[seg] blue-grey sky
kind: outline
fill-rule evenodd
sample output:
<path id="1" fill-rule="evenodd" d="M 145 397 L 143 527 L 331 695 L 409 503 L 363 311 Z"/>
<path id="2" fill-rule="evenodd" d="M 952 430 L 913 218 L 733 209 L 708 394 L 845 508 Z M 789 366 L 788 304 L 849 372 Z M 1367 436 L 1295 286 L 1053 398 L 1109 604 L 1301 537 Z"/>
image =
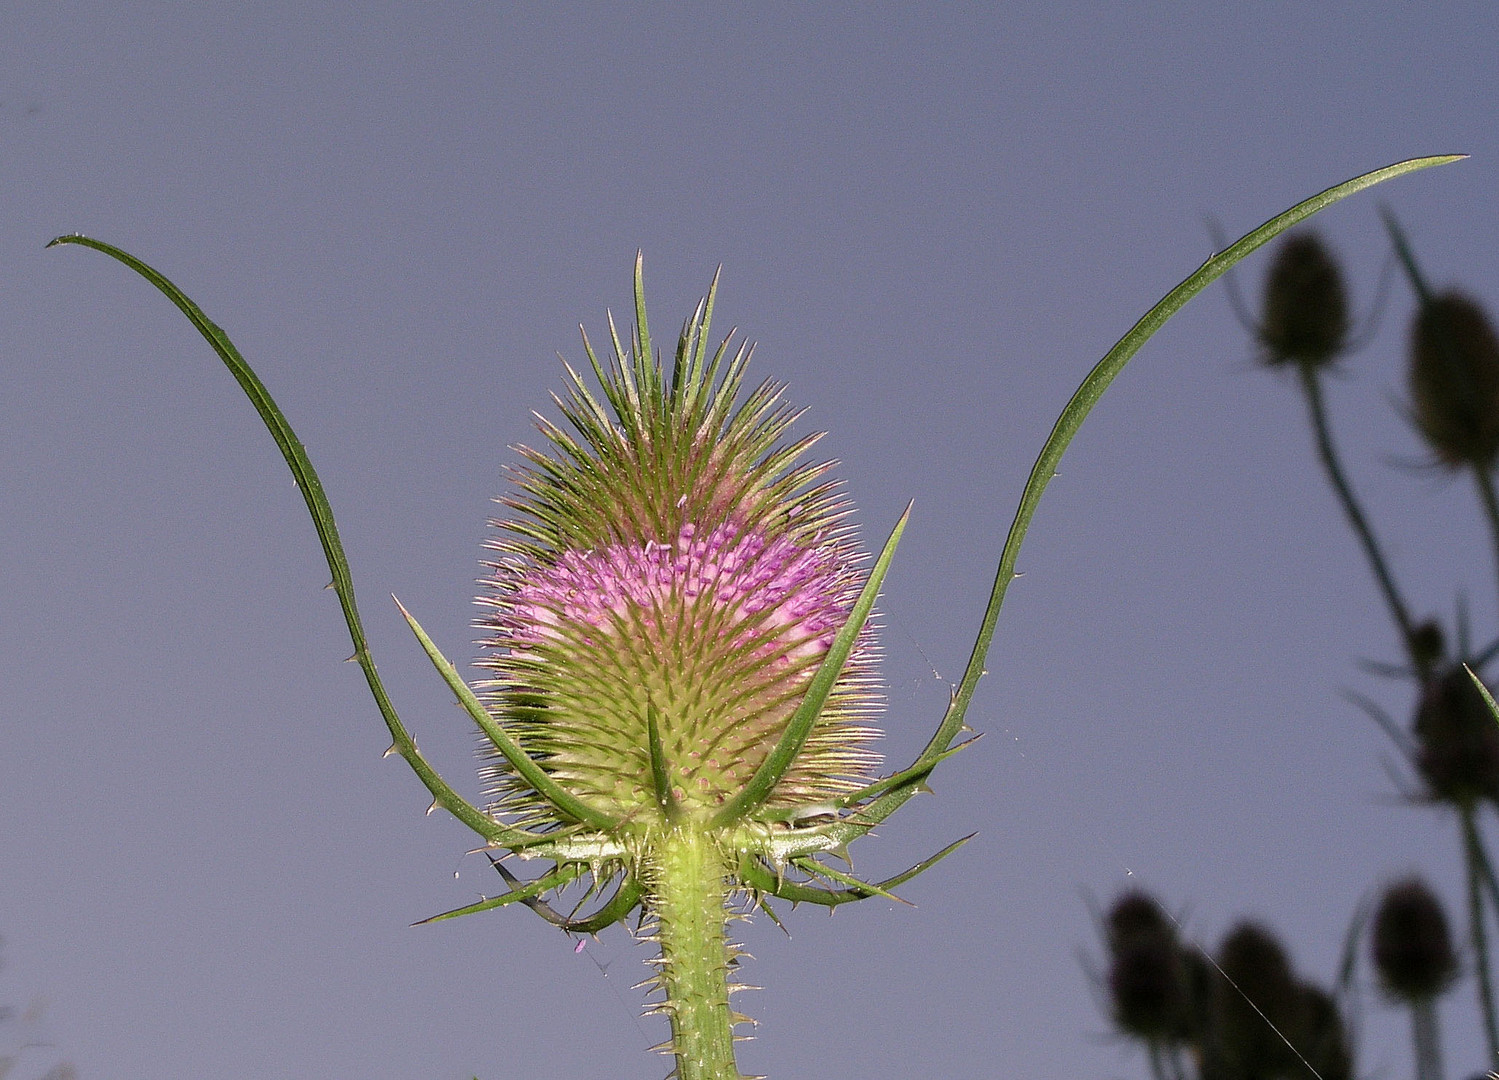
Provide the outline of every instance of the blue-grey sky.
<path id="1" fill-rule="evenodd" d="M 1025 474 L 1067 395 L 1110 343 L 1210 251 L 1209 217 L 1236 234 L 1329 184 L 1408 156 L 1462 150 L 1471 161 L 1406 178 L 1335 208 L 1319 221 L 1366 313 L 1386 254 L 1376 207 L 1396 209 L 1432 278 L 1499 302 L 1497 16 L 1488 4 L 625 5 L 127 3 L 29 5 L 0 19 L 0 762 L 0 1001 L 46 1000 L 45 1034 L 83 1078 L 360 1077 L 364 1080 L 661 1077 L 660 1022 L 636 1018 L 647 950 L 616 929 L 584 952 L 524 910 L 409 927 L 496 886 L 483 859 L 396 759 L 358 673 L 302 501 L 258 419 L 207 347 L 157 292 L 98 253 L 41 245 L 75 230 L 124 246 L 165 271 L 235 338 L 303 436 L 340 519 L 377 661 L 424 752 L 474 793 L 472 735 L 386 598 L 397 593 L 452 656 L 471 655 L 474 582 L 491 499 L 586 326 L 626 308 L 637 247 L 657 327 L 676 325 L 723 263 L 719 321 L 758 342 L 757 373 L 787 381 L 876 540 L 912 497 L 917 507 L 884 596 L 887 755 L 899 765 L 925 741 L 963 664 Z M 1303 974 L 1327 984 L 1357 906 L 1381 881 L 1419 869 L 1454 903 L 1461 897 L 1454 823 L 1398 800 L 1388 740 L 1339 693 L 1355 688 L 1406 718 L 1410 691 L 1361 673 L 1357 658 L 1396 658 L 1397 640 L 1313 459 L 1295 387 L 1261 370 L 1219 287 L 1199 298 L 1142 352 L 1087 423 L 1039 511 L 970 722 L 986 736 L 855 854 L 858 871 L 884 875 L 975 829 L 969 847 L 901 891 L 915 908 L 878 901 L 746 927 L 755 992 L 737 1000 L 761 1024 L 741 1067 L 771 1076 L 1144 1077 L 1144 1060 L 1110 1035 L 1084 961 L 1100 957 L 1091 907 L 1132 884 L 1152 889 L 1208 944 L 1244 914 L 1281 930 Z M 1422 457 L 1399 408 L 1408 289 L 1396 284 L 1377 337 L 1329 388 L 1338 434 L 1415 608 L 1449 618 L 1461 594 L 1482 637 L 1499 627 L 1490 548 L 1466 484 L 1400 465 Z M 1369 992 L 1361 1021 L 1361 1073 L 1404 1074 L 1406 1020 Z M 1484 1065 L 1467 983 L 1444 1009 L 1454 1074 Z M 1257 290 L 1263 256 L 1238 278 Z"/>

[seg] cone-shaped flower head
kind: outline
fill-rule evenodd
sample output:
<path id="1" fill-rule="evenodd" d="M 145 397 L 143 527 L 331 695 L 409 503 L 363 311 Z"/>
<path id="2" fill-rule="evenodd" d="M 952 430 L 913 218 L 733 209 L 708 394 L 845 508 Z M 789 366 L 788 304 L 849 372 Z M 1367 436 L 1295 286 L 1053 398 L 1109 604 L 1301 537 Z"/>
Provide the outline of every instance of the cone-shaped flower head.
<path id="1" fill-rule="evenodd" d="M 1446 916 L 1441 903 L 1426 884 L 1417 877 L 1395 883 L 1387 889 L 1374 916 L 1371 943 L 1372 957 L 1384 988 L 1391 996 L 1407 1002 L 1429 1001 L 1446 989 L 1457 975 L 1457 961 Z"/>
<path id="2" fill-rule="evenodd" d="M 1348 1028 L 1334 998 L 1322 988 L 1302 982 L 1298 989 L 1298 1021 L 1295 1028 L 1287 1033 L 1295 1050 L 1295 1061 L 1287 1063 L 1286 1071 L 1281 1075 L 1329 1080 L 1352 1080 L 1356 1073 Z"/>
<path id="3" fill-rule="evenodd" d="M 1223 939 L 1218 956 L 1219 981 L 1215 1002 L 1213 1042 L 1227 1070 L 1223 1075 L 1242 1076 L 1273 1075 L 1288 1065 L 1288 1051 L 1278 1033 L 1297 1028 L 1300 990 L 1288 957 L 1278 938 L 1266 928 L 1251 922 L 1241 922 Z"/>
<path id="4" fill-rule="evenodd" d="M 723 343 L 710 358 L 705 347 L 712 292 L 684 329 L 669 374 L 652 354 L 642 306 L 637 293 L 637 329 L 627 352 L 610 322 L 615 356 L 605 365 L 583 338 L 602 399 L 568 366 L 566 394 L 553 398 L 568 427 L 538 419 L 547 449 L 517 448 L 527 462 L 512 471 L 519 491 L 499 501 L 511 512 L 487 546 L 498 552 L 483 595 L 488 705 L 505 727 L 559 785 L 608 817 L 645 824 L 666 814 L 705 820 L 743 789 L 781 735 L 859 594 L 863 574 L 837 486 L 824 478 L 829 464 L 797 464 L 817 435 L 786 446 L 782 440 L 797 414 L 781 402 L 782 387 L 767 381 L 740 398 L 750 348 Z M 873 639 L 866 627 L 803 748 L 759 812 L 772 818 L 819 806 L 867 782 L 877 757 L 865 746 L 876 733 L 863 723 L 876 707 Z M 550 808 L 501 758 L 490 766 L 494 811 L 540 827 L 550 823 Z"/>
<path id="5" fill-rule="evenodd" d="M 1499 730 L 1482 697 L 1462 664 L 1452 664 L 1427 683 L 1420 698 L 1413 727 L 1415 746 L 1414 762 L 1433 800 L 1464 806 L 1486 800 L 1499 801 Z"/>
<path id="6" fill-rule="evenodd" d="M 1320 367 L 1331 363 L 1346 346 L 1349 327 L 1346 294 L 1339 266 L 1314 232 L 1299 232 L 1282 241 L 1266 280 L 1263 319 L 1260 331 L 1264 360 L 1269 365 L 1298 364 L 1308 367 Z"/>
<path id="7" fill-rule="evenodd" d="M 1190 982 L 1186 958 L 1172 922 L 1154 898 L 1135 890 L 1118 897 L 1108 914 L 1107 933 L 1110 956 L 1108 986 L 1117 1026 L 1127 1034 L 1149 1040 L 1184 1039 L 1190 1032 Z"/>
<path id="8" fill-rule="evenodd" d="M 1487 469 L 1499 455 L 1499 339 L 1483 309 L 1470 298 L 1448 291 L 1422 304 L 1411 326 L 1409 386 L 1416 426 L 1441 463 L 1455 468 L 1466 464 Z"/>

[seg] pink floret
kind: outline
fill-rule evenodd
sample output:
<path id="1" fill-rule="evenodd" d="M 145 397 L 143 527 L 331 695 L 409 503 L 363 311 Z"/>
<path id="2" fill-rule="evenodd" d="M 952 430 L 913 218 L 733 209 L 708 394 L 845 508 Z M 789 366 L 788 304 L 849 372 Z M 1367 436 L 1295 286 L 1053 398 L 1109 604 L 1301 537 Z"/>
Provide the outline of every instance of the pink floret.
<path id="1" fill-rule="evenodd" d="M 670 545 L 649 541 L 639 545 L 565 552 L 551 565 L 529 568 L 518 578 L 502 616 L 502 636 L 514 651 L 561 637 L 558 626 L 606 628 L 656 612 L 691 608 L 701 613 L 704 605 L 737 624 L 751 618 L 766 649 L 793 658 L 827 650 L 852 606 L 845 554 L 835 544 L 807 547 L 786 536 L 768 541 L 760 531 L 743 532 L 726 523 L 700 538 L 694 525 L 686 524 Z"/>

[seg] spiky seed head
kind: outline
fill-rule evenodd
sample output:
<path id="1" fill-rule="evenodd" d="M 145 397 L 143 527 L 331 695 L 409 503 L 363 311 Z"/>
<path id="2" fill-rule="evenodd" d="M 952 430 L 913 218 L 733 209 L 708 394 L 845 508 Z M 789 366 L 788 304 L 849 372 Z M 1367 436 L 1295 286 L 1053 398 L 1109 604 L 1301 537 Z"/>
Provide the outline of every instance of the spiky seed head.
<path id="1" fill-rule="evenodd" d="M 1316 233 L 1305 231 L 1290 235 L 1281 243 L 1266 279 L 1262 322 L 1260 333 L 1264 362 L 1273 366 L 1295 364 L 1312 368 L 1330 365 L 1346 347 L 1349 327 L 1346 293 L 1338 264 Z"/>
<path id="2" fill-rule="evenodd" d="M 1140 937 L 1172 933 L 1173 925 L 1165 911 L 1154 897 L 1141 890 L 1130 890 L 1120 895 L 1109 909 L 1106 918 L 1106 929 L 1110 950 L 1117 950 L 1127 945 L 1130 941 Z"/>
<path id="3" fill-rule="evenodd" d="M 610 323 L 614 357 L 602 364 L 583 339 L 602 398 L 569 366 L 565 392 L 553 398 L 565 424 L 539 419 L 545 449 L 517 448 L 526 463 L 512 470 L 516 490 L 499 502 L 510 512 L 487 545 L 496 552 L 482 597 L 487 703 L 498 720 L 562 787 L 615 819 L 646 824 L 667 812 L 702 820 L 742 790 L 775 744 L 863 585 L 862 561 L 838 486 L 825 478 L 830 465 L 799 463 L 818 435 L 788 445 L 782 440 L 796 416 L 773 381 L 741 393 L 751 349 L 725 341 L 710 358 L 705 348 L 711 294 L 683 330 L 670 373 L 650 353 L 642 306 L 632 347 L 625 349 Z M 867 626 L 804 748 L 762 809 L 768 815 L 826 802 L 867 782 L 878 759 L 866 745 L 878 734 L 865 723 L 876 709 L 875 642 Z M 499 758 L 489 766 L 494 811 L 537 826 L 550 824 L 550 808 Z"/>
<path id="4" fill-rule="evenodd" d="M 1418 668 L 1427 669 L 1439 664 L 1446 656 L 1445 636 L 1440 625 L 1434 620 L 1426 620 L 1415 627 L 1412 632 L 1410 647 L 1413 658 Z"/>
<path id="5" fill-rule="evenodd" d="M 1466 465 L 1488 469 L 1499 455 L 1499 340 L 1485 312 L 1476 302 L 1456 292 L 1446 292 L 1422 304 L 1414 317 L 1410 335 L 1409 386 L 1415 425 L 1440 462 L 1453 469 Z"/>
<path id="6" fill-rule="evenodd" d="M 1277 1032 L 1295 1028 L 1300 989 L 1283 946 L 1273 933 L 1259 924 L 1245 921 L 1232 928 L 1220 946 L 1217 961 L 1220 974 L 1214 1000 L 1212 1041 L 1231 1075 L 1270 1075 L 1284 1066 L 1285 1047 Z"/>
<path id="7" fill-rule="evenodd" d="M 1457 960 L 1446 915 L 1439 899 L 1421 879 L 1413 877 L 1395 883 L 1386 889 L 1374 916 L 1370 944 L 1374 964 L 1386 992 L 1396 999 L 1411 1003 L 1431 1001 L 1449 986 L 1457 974 Z"/>
<path id="8" fill-rule="evenodd" d="M 1190 1011 L 1189 971 L 1172 923 L 1156 900 L 1141 891 L 1123 894 L 1108 912 L 1107 929 L 1110 958 L 1108 982 L 1115 1024 L 1127 1035 L 1154 1041 L 1184 1038 L 1188 1031 Z"/>
<path id="9" fill-rule="evenodd" d="M 1295 1028 L 1287 1034 L 1295 1053 L 1289 1053 L 1286 1069 L 1281 1075 L 1336 1080 L 1352 1080 L 1355 1074 L 1353 1053 L 1346 1023 L 1333 997 L 1322 988 L 1303 982 L 1299 987 L 1297 1006 L 1298 1019 Z"/>
<path id="10" fill-rule="evenodd" d="M 1483 800 L 1499 801 L 1499 728 L 1463 665 L 1455 663 L 1430 680 L 1423 690 L 1414 720 L 1415 764 L 1433 800 L 1467 807 Z"/>

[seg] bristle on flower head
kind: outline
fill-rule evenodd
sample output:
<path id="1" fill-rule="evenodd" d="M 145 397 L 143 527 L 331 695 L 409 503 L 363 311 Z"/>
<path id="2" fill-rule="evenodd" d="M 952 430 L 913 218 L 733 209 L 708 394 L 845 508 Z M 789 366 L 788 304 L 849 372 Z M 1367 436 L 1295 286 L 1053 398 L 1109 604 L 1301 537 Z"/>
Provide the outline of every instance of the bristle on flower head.
<path id="1" fill-rule="evenodd" d="M 615 355 L 604 365 L 583 338 L 602 401 L 571 366 L 565 395 L 553 397 L 570 430 L 539 418 L 548 449 L 517 448 L 527 463 L 512 470 L 519 492 L 499 501 L 514 515 L 499 522 L 483 603 L 489 706 L 497 719 L 562 787 L 612 817 L 645 822 L 665 809 L 656 771 L 664 770 L 672 810 L 702 819 L 742 790 L 776 742 L 860 592 L 861 561 L 836 484 L 823 479 L 831 463 L 797 464 L 818 436 L 780 443 L 797 414 L 781 402 L 782 387 L 767 381 L 738 400 L 751 349 L 725 341 L 709 359 L 706 344 L 713 290 L 683 328 L 669 380 L 651 351 L 637 279 L 637 328 L 627 352 L 610 322 Z M 768 817 L 827 802 L 866 782 L 878 758 L 865 746 L 877 733 L 862 724 L 877 707 L 874 637 L 866 627 L 806 745 L 764 806 Z M 501 758 L 491 764 L 493 811 L 545 826 L 550 810 Z"/>

